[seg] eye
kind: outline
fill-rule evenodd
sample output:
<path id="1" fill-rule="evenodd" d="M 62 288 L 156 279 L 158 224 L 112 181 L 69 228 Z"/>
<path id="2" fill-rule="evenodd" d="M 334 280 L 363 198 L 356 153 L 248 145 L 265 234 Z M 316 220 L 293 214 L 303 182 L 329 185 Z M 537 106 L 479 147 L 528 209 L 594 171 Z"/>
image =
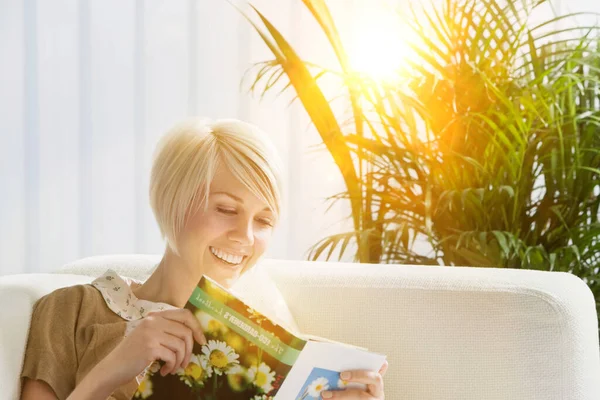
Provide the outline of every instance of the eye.
<path id="1" fill-rule="evenodd" d="M 233 215 L 237 214 L 236 210 L 234 209 L 228 209 L 220 207 L 216 207 L 217 211 L 223 214 L 228 215 Z"/>
<path id="2" fill-rule="evenodd" d="M 256 220 L 260 223 L 260 224 L 264 226 L 272 227 L 274 226 L 273 222 L 269 219 L 265 218 L 260 218 Z"/>

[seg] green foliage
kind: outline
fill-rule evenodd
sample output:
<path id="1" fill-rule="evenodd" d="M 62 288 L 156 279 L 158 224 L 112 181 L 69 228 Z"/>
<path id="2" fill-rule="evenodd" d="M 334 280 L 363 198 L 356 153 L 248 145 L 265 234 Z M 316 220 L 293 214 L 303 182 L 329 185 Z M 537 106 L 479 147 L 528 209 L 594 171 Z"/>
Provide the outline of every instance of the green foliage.
<path id="1" fill-rule="evenodd" d="M 411 45 L 414 53 L 393 83 L 377 81 L 352 70 L 341 39 L 324 0 L 302 0 L 323 30 L 339 63 L 339 71 L 327 71 L 301 59 L 277 29 L 257 11 L 262 24 L 253 24 L 276 58 L 264 64 L 252 88 L 269 91 L 279 79 L 288 79 L 286 88 L 292 89 L 306 110 L 342 174 L 347 190 L 331 199 L 349 201 L 355 230 L 322 239 L 311 251 L 310 258 L 329 257 L 353 250 L 356 261 L 521 268 L 570 272 L 582 278 L 600 302 L 600 223 L 598 216 L 600 201 L 600 50 L 596 27 L 577 26 L 574 14 L 553 17 L 534 26 L 529 16 L 544 2 L 485 0 L 448 1 L 400 15 L 398 23 L 406 24 L 417 37 Z M 352 126 L 344 126 L 342 116 L 335 114 L 318 81 L 328 74 L 340 78 L 352 115 Z M 418 250 L 424 241 L 430 250 Z"/>

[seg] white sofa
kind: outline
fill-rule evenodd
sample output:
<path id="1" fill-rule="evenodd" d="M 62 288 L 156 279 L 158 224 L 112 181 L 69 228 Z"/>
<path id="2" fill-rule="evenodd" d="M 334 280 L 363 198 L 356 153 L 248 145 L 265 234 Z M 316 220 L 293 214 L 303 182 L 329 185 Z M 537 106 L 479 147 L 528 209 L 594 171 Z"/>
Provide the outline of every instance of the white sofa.
<path id="1" fill-rule="evenodd" d="M 277 294 L 272 282 L 278 287 L 302 331 L 362 346 L 387 355 L 390 365 L 385 381 L 387 400 L 435 399 L 452 400 L 600 400 L 600 362 L 597 320 L 593 295 L 582 280 L 566 273 L 506 269 L 377 265 L 265 260 L 252 278 L 240 283 L 236 289 L 264 304 L 272 303 Z M 110 267 L 123 275 L 144 280 L 159 259 L 157 255 L 99 256 L 81 260 L 62 268 L 59 274 L 31 274 L 0 277 L 0 398 L 18 399 L 18 379 L 32 306 L 39 297 L 59 287 L 89 282 Z"/>

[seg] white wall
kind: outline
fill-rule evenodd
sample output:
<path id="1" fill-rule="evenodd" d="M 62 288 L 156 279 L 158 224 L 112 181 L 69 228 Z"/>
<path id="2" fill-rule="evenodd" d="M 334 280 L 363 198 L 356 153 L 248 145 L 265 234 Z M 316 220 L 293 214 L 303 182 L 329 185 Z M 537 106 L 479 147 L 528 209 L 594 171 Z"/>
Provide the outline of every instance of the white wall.
<path id="1" fill-rule="evenodd" d="M 256 33 L 231 5 L 225 0 L 52 0 L 0 0 L 0 274 L 51 270 L 78 257 L 111 253 L 159 253 L 164 249 L 147 200 L 151 156 L 158 137 L 180 119 L 188 115 L 240 118 L 258 124 L 272 136 L 286 164 L 288 208 L 267 256 L 292 259 L 305 259 L 307 249 L 325 234 L 343 229 L 336 223 L 347 213 L 340 207 L 325 214 L 324 198 L 344 188 L 327 151 L 313 152 L 312 147 L 320 142 L 299 104 L 288 107 L 290 96 L 260 100 L 240 88 L 240 80 L 252 63 L 272 58 Z M 289 35 L 305 57 L 320 58 L 324 45 L 300 0 L 280 1 L 261 0 L 253 3 Z M 344 0 L 336 1 L 331 6 L 345 13 Z"/>

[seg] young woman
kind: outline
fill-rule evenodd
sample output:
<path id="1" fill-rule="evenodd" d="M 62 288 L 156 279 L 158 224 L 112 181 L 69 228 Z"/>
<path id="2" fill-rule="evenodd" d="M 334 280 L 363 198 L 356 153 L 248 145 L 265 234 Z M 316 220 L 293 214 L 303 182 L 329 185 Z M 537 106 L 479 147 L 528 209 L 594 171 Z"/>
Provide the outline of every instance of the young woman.
<path id="1" fill-rule="evenodd" d="M 280 162 L 274 147 L 266 135 L 254 126 L 235 120 L 209 121 L 196 118 L 177 126 L 164 136 L 156 151 L 150 182 L 150 202 L 162 235 L 167 244 L 162 260 L 148 279 L 142 284 L 130 281 L 109 271 L 90 285 L 80 285 L 60 289 L 40 299 L 34 308 L 22 374 L 23 385 L 22 400 L 69 399 L 131 399 L 148 367 L 158 359 L 165 362 L 159 373 L 166 375 L 188 365 L 194 341 L 205 344 L 206 340 L 196 318 L 183 307 L 203 273 L 228 288 L 265 253 L 280 213 L 281 183 Z M 321 393 L 323 398 L 349 399 L 384 399 L 382 376 L 388 364 L 379 371 L 348 371 L 346 380 L 367 384 L 367 391 L 351 390 Z"/>

